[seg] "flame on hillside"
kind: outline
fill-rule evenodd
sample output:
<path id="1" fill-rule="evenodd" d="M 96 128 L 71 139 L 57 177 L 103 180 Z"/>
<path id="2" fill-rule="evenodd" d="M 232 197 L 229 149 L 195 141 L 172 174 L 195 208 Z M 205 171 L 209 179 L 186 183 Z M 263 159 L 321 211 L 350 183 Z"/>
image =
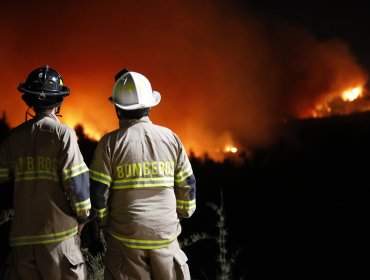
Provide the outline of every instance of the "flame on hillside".
<path id="1" fill-rule="evenodd" d="M 370 110 L 369 96 L 367 96 L 365 90 L 365 86 L 359 85 L 354 87 L 348 88 L 336 94 L 328 94 L 325 99 L 320 102 L 316 105 L 315 109 L 311 111 L 310 117 L 316 118 L 321 117 L 328 117 L 336 115 L 343 115 Z"/>
<path id="2" fill-rule="evenodd" d="M 238 150 L 236 147 L 227 145 L 226 147 L 225 145 L 224 152 L 227 153 L 236 153 Z"/>
<path id="3" fill-rule="evenodd" d="M 363 88 L 359 86 L 345 91 L 344 91 L 341 97 L 342 97 L 342 100 L 347 102 L 351 102 L 358 98 L 362 96 L 363 90 Z"/>

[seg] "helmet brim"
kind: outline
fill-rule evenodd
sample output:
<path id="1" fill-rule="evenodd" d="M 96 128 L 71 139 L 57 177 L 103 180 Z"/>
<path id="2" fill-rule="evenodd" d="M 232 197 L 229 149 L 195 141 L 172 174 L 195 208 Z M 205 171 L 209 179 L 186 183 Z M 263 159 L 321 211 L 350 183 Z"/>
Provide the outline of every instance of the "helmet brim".
<path id="1" fill-rule="evenodd" d="M 107 99 L 117 107 L 123 110 L 134 110 L 146 108 L 151 107 L 153 107 L 159 104 L 161 100 L 161 96 L 159 92 L 155 91 L 153 91 L 153 98 L 152 103 L 148 104 L 136 104 L 125 106 L 122 105 L 115 102 L 114 102 L 112 97 L 110 97 Z"/>
<path id="2" fill-rule="evenodd" d="M 61 90 L 57 91 L 36 91 L 25 88 L 25 84 L 24 83 L 20 83 L 20 84 L 17 89 L 18 89 L 18 91 L 25 94 L 29 94 L 38 95 L 43 94 L 46 96 L 67 96 L 70 94 L 70 90 L 68 87 L 64 86 L 62 86 Z"/>

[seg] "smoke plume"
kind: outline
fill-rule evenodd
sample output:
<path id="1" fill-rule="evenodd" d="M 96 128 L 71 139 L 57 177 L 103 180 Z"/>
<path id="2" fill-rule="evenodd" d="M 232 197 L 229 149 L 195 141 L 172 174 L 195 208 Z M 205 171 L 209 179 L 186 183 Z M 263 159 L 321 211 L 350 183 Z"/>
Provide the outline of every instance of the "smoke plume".
<path id="1" fill-rule="evenodd" d="M 0 60 L 1 70 L 0 81 L 3 87 L 0 109 L 5 110 L 12 126 L 22 123 L 26 109 L 16 89 L 19 82 L 24 81 L 31 70 L 47 64 L 61 73 L 67 86 L 71 87 L 71 94 L 63 104 L 61 121 L 73 126 L 80 123 L 91 136 L 98 138 L 107 132 L 117 128 L 118 124 L 112 104 L 106 100 L 111 94 L 115 74 L 123 68 L 142 73 L 151 81 L 153 89 L 159 91 L 163 97 L 161 103 L 152 109 L 151 118 L 155 123 L 169 127 L 180 136 L 186 148 L 200 154 L 207 152 L 216 156 L 225 145 L 234 145 L 242 149 L 252 146 L 266 145 L 275 139 L 277 124 L 288 118 L 308 117 L 317 104 L 347 88 L 366 84 L 368 74 L 358 65 L 349 45 L 337 38 L 319 41 L 309 29 L 281 21 L 264 18 L 246 8 L 242 11 L 223 1 L 95 1 L 68 1 L 60 2 L 40 1 L 7 1 L 0 13 Z"/>

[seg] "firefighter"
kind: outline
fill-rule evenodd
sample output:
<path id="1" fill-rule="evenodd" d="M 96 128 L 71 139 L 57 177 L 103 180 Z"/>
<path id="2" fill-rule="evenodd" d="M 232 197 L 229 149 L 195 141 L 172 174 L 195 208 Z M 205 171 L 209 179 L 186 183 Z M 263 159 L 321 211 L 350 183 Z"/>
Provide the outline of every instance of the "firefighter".
<path id="1" fill-rule="evenodd" d="M 195 193 L 195 179 L 192 168 L 183 145 L 178 136 L 167 128 L 153 124 L 149 118 L 150 109 L 160 102 L 161 95 L 153 90 L 147 78 L 141 74 L 124 69 L 116 75 L 112 95 L 109 99 L 114 105 L 119 122 L 119 129 L 106 134 L 98 143 L 90 167 L 90 178 L 92 207 L 105 234 L 107 246 L 104 275 L 105 279 L 191 279 L 186 255 L 180 248 L 177 238 L 181 231 L 180 219 L 191 217 L 196 208 Z"/>
<path id="2" fill-rule="evenodd" d="M 61 75 L 52 68 L 46 66 L 33 70 L 28 76 L 26 82 L 20 83 L 18 89 L 22 94 L 22 98 L 29 107 L 26 114 L 26 121 L 12 130 L 8 138 L 0 146 L 0 183 L 12 180 L 14 193 L 14 219 L 12 223 L 10 234 L 10 245 L 12 249 L 9 259 L 10 268 L 8 269 L 6 279 L 51 279 L 55 280 L 64 279 L 86 279 L 86 268 L 80 248 L 79 234 L 87 220 L 91 207 L 89 189 L 89 172 L 79 148 L 75 132 L 69 127 L 60 123 L 57 117 L 64 98 L 69 95 L 70 89 L 64 85 Z M 32 119 L 27 120 L 27 115 L 31 115 Z M 29 113 L 31 108 L 35 114 Z"/>

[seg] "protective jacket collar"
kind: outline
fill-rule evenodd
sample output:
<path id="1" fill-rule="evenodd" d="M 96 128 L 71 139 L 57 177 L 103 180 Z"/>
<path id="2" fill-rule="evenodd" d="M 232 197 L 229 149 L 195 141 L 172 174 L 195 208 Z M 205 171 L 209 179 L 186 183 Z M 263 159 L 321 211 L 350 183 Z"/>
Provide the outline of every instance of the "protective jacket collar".
<path id="1" fill-rule="evenodd" d="M 51 118 L 57 122 L 59 123 L 60 122 L 56 115 L 53 113 L 40 113 L 36 115 L 33 119 L 37 121 L 38 120 L 42 119 L 46 117 L 50 117 Z"/>
<path id="2" fill-rule="evenodd" d="M 145 116 L 139 119 L 121 119 L 119 122 L 119 127 L 122 128 L 127 128 L 134 125 L 138 123 L 152 123 L 149 118 L 148 116 Z"/>

